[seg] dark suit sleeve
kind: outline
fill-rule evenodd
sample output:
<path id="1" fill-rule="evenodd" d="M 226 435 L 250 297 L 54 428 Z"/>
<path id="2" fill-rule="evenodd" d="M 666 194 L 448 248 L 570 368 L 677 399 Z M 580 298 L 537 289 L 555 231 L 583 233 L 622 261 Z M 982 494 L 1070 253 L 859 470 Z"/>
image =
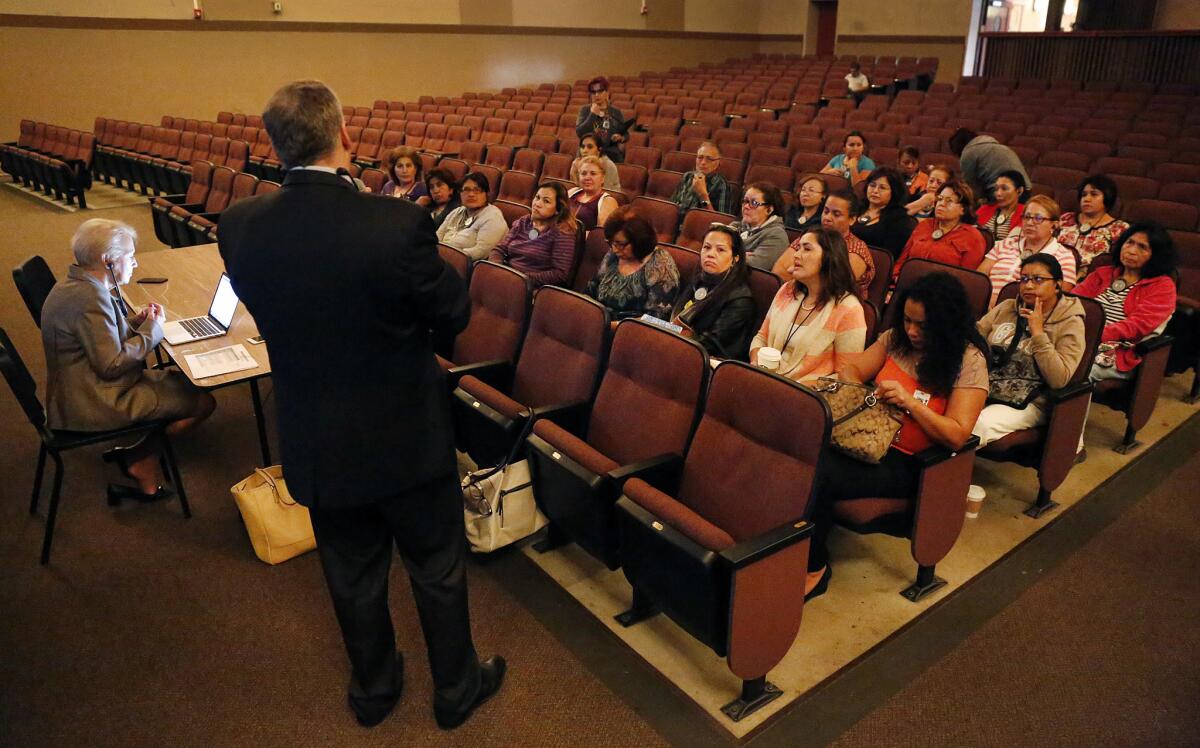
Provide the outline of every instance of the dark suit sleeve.
<path id="1" fill-rule="evenodd" d="M 465 328 L 470 318 L 470 303 L 466 285 L 460 277 L 438 254 L 436 232 L 429 213 L 423 212 L 412 225 L 397 251 L 391 256 L 382 259 L 379 276 L 385 286 L 399 291 L 386 292 L 398 298 L 408 314 L 436 333 L 455 335 Z"/>

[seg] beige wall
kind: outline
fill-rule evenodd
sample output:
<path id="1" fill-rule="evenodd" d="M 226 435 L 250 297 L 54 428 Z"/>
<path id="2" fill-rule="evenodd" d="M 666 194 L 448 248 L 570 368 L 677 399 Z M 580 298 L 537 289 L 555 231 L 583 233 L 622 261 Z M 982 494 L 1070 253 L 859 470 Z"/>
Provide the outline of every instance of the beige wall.
<path id="1" fill-rule="evenodd" d="M 1200 29 L 1200 0 L 1158 0 L 1154 28 L 1161 30 L 1195 30 Z"/>
<path id="2" fill-rule="evenodd" d="M 758 42 L 608 36 L 360 33 L 338 32 L 220 32 L 58 29 L 0 27 L 0 128 L 0 140 L 15 139 L 20 118 L 33 118 L 89 130 L 96 116 L 157 122 L 162 113 L 212 119 L 220 110 L 257 112 L 278 84 L 299 77 L 317 77 L 333 85 L 345 103 L 370 105 L 375 99 L 412 100 L 422 94 L 455 96 L 466 90 L 488 90 L 553 81 L 572 81 L 599 73 L 628 74 L 752 54 L 758 50 Z"/>
<path id="3" fill-rule="evenodd" d="M 969 28 L 973 0 L 910 0 L 900 3 L 871 0 L 840 0 L 838 7 L 838 54 L 869 54 L 925 57 L 934 56 L 939 58 L 937 81 L 955 83 L 961 74 L 967 32 Z M 936 41 L 929 40 L 911 41 L 887 41 L 888 36 L 907 37 L 941 37 Z M 842 41 L 841 36 L 861 36 L 874 37 L 868 41 Z"/>

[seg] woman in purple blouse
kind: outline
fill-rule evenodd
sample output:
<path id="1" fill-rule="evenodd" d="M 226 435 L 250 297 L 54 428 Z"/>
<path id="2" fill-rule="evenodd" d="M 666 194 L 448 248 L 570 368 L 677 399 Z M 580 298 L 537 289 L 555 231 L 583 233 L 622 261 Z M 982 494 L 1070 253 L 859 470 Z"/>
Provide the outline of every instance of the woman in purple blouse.
<path id="1" fill-rule="evenodd" d="M 575 258 L 578 239 L 577 222 L 571 213 L 565 188 L 559 182 L 541 184 L 531 202 L 531 214 L 515 221 L 504 238 L 493 249 L 487 259 L 510 266 L 528 276 L 535 288 L 545 285 L 567 285 Z"/>
<path id="2" fill-rule="evenodd" d="M 381 191 L 381 195 L 407 199 L 427 208 L 431 202 L 426 184 L 423 179 L 423 166 L 418 152 L 413 147 L 399 146 L 386 152 L 383 159 L 383 165 L 388 178 Z"/>

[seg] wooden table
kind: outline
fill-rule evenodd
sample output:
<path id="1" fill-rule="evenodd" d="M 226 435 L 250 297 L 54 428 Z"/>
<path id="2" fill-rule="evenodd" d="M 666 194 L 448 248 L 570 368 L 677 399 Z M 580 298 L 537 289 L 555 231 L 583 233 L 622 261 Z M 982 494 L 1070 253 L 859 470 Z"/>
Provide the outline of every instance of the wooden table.
<path id="1" fill-rule="evenodd" d="M 209 390 L 244 383 L 249 384 L 258 431 L 264 467 L 271 464 L 270 450 L 258 381 L 272 373 L 266 344 L 249 344 L 248 338 L 258 335 L 256 323 L 240 302 L 227 335 L 174 346 L 164 340 L 161 347 L 197 387 Z M 138 254 L 133 280 L 121 290 L 133 306 L 140 308 L 152 301 L 164 307 L 168 321 L 206 314 L 224 266 L 215 243 Z M 185 356 L 234 345 L 241 344 L 259 365 L 255 368 L 201 379 L 195 379 Z M 155 276 L 169 279 L 165 284 L 139 284 L 136 279 Z"/>

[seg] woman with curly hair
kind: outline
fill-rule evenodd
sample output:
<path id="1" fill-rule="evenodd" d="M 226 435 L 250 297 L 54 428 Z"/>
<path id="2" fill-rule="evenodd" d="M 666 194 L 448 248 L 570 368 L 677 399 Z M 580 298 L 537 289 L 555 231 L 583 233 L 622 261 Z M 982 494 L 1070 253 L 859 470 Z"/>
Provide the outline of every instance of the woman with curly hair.
<path id="1" fill-rule="evenodd" d="M 903 424 L 892 446 L 878 465 L 867 464 L 830 448 L 822 457 L 822 469 L 815 491 L 815 504 L 812 519 L 817 528 L 810 551 L 806 598 L 824 593 L 831 575 L 826 545 L 835 503 L 865 498 L 910 498 L 916 493 L 921 463 L 914 456 L 934 444 L 957 450 L 967 442 L 988 395 L 989 386 L 986 344 L 976 329 L 973 312 L 962 284 L 947 273 L 930 273 L 899 293 L 894 301 L 901 311 L 870 348 L 838 369 L 840 379 L 861 383 L 874 382 L 878 399 L 904 411 Z"/>
<path id="2" fill-rule="evenodd" d="M 654 228 L 646 219 L 627 208 L 619 208 L 605 223 L 603 229 L 610 250 L 604 257 L 595 275 L 586 288 L 587 295 L 598 300 L 609 309 L 615 325 L 618 320 L 649 315 L 664 320 L 669 319 L 680 284 L 678 268 L 669 252 L 657 246 L 657 238 Z"/>

